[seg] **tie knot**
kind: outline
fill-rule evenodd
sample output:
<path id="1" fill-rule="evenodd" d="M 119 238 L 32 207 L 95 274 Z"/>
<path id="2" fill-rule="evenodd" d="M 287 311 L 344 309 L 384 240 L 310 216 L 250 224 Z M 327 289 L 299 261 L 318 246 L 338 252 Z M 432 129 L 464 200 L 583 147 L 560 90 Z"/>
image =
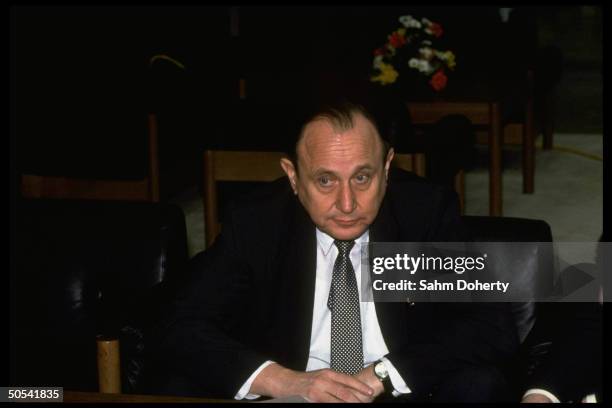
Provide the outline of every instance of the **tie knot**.
<path id="1" fill-rule="evenodd" d="M 353 240 L 347 241 L 334 240 L 334 244 L 335 244 L 339 251 L 339 255 L 342 256 L 348 256 L 355 243 Z"/>

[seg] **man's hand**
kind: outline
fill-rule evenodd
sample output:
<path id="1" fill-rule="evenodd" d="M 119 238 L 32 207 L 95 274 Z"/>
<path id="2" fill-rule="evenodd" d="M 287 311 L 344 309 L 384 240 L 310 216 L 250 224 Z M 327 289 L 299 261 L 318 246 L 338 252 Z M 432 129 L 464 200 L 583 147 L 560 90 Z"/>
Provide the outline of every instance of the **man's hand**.
<path id="1" fill-rule="evenodd" d="M 537 393 L 533 393 L 526 396 L 521 400 L 521 403 L 552 403 L 552 402 L 549 398 L 542 394 Z"/>
<path id="2" fill-rule="evenodd" d="M 306 372 L 301 372 L 288 369 L 278 364 L 274 363 L 263 369 L 255 379 L 249 392 L 256 394 L 274 397 L 281 397 L 299 395 L 311 402 L 371 402 L 375 395 L 375 390 L 356 378 L 329 369 L 325 369 Z"/>
<path id="3" fill-rule="evenodd" d="M 373 399 L 384 392 L 384 387 L 382 383 L 379 378 L 375 375 L 374 370 L 374 363 L 364 369 L 353 377 L 363 383 L 371 387 L 374 391 Z"/>

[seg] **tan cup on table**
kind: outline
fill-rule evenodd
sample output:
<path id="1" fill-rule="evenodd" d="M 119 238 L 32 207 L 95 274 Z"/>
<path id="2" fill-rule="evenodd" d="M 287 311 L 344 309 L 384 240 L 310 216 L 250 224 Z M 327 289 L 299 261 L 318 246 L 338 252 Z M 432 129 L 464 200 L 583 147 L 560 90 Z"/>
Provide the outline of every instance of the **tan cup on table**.
<path id="1" fill-rule="evenodd" d="M 119 340 L 106 338 L 102 336 L 97 336 L 97 352 L 98 370 L 99 392 L 104 393 L 121 393 L 120 354 Z"/>

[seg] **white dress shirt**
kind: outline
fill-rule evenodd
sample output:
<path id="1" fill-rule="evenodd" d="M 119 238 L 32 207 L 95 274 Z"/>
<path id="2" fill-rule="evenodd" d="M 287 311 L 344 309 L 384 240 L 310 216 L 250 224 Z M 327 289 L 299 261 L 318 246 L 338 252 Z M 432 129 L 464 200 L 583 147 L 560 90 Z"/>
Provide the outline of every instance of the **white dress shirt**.
<path id="1" fill-rule="evenodd" d="M 317 229 L 316 231 L 317 247 L 316 277 L 309 356 L 306 371 L 311 371 L 330 367 L 331 341 L 331 313 L 327 306 L 327 302 L 331 286 L 333 268 L 338 252 L 332 237 Z M 364 367 L 369 365 L 382 358 L 384 362 L 394 389 L 393 395 L 397 396 L 411 392 L 407 385 L 391 362 L 383 357 L 389 352 L 381 332 L 376 313 L 374 302 L 362 302 L 360 304 L 364 363 Z M 367 231 L 356 240 L 350 254 L 350 259 L 355 273 L 360 299 L 363 299 L 361 283 L 361 247 L 369 242 L 369 232 Z M 249 393 L 252 384 L 257 375 L 273 361 L 267 361 L 258 368 L 247 380 L 236 394 L 234 399 L 258 399 L 259 395 Z"/>
<path id="2" fill-rule="evenodd" d="M 545 396 L 550 399 L 553 403 L 560 403 L 560 400 L 553 394 L 546 390 L 534 388 L 532 389 L 527 390 L 523 396 L 523 398 L 531 394 L 540 394 Z"/>

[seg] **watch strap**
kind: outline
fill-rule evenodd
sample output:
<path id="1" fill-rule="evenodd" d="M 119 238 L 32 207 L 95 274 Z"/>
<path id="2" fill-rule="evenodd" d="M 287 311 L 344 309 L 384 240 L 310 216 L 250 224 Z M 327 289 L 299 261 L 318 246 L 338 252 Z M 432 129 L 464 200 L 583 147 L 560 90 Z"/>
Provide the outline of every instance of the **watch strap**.
<path id="1" fill-rule="evenodd" d="M 377 378 L 382 382 L 384 390 L 384 394 L 389 395 L 391 395 L 393 390 L 394 390 L 389 374 L 388 373 L 386 377 L 382 379 L 377 375 Z M 384 364 L 384 360 L 379 360 L 374 364 L 376 365 L 380 363 Z"/>

